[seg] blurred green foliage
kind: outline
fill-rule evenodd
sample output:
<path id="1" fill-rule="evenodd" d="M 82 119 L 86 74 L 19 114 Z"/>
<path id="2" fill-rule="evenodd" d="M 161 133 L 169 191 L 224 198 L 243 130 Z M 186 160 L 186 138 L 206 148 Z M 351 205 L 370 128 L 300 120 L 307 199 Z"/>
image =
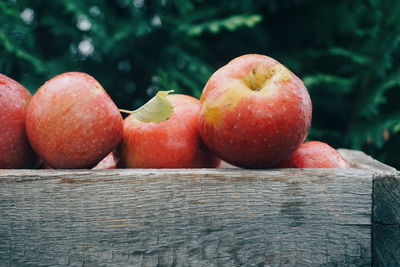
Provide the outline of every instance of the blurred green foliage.
<path id="1" fill-rule="evenodd" d="M 0 4 L 0 71 L 19 81 L 33 92 L 48 79 L 57 74 L 69 71 L 82 71 L 93 75 L 107 90 L 120 108 L 129 109 L 137 108 L 158 90 L 173 90 L 198 97 L 209 76 L 218 68 L 237 56 L 247 53 L 260 53 L 276 58 L 303 79 L 310 92 L 313 102 L 313 123 L 309 139 L 325 141 L 335 147 L 361 149 L 387 163 L 400 168 L 400 158 L 397 153 L 400 148 L 400 112 L 399 108 L 400 92 L 400 4 L 395 0 L 350 0 L 336 1 L 300 0 L 238 1 L 222 0 L 218 1 L 202 0 L 118 0 L 100 1 L 60 0 L 54 1 L 2 0 Z"/>

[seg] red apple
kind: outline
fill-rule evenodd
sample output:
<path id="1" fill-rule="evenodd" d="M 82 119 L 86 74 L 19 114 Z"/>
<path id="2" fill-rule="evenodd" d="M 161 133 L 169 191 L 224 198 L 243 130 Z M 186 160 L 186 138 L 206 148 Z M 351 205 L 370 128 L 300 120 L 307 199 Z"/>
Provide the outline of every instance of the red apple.
<path id="1" fill-rule="evenodd" d="M 327 144 L 322 142 L 316 141 L 309 141 L 299 146 L 299 147 L 288 159 L 281 163 L 276 167 L 281 168 L 350 168 L 349 164 L 346 161 L 336 150 Z"/>
<path id="2" fill-rule="evenodd" d="M 34 150 L 53 168 L 92 168 L 109 153 L 113 151 L 122 138 L 123 120 L 117 107 L 103 88 L 94 78 L 87 74 L 75 72 L 69 72 L 57 76 L 46 82 L 34 95 L 28 107 L 27 116 L 27 135 Z"/>
<path id="3" fill-rule="evenodd" d="M 264 168 L 271 167 L 285 159 L 304 141 L 310 126 L 312 109 L 310 96 L 302 81 L 295 75 L 281 64 L 272 58 L 262 55 L 253 54 L 241 56 L 233 60 L 213 74 L 205 86 L 200 100 L 201 106 L 199 129 L 203 140 L 213 153 L 228 163 L 241 167 L 252 168 Z"/>
<path id="4" fill-rule="evenodd" d="M 31 100 L 31 95 L 22 85 L 10 78 L 0 73 L 0 169 L 9 168 L 36 168 L 38 165 L 38 159 L 31 147 L 26 136 L 25 126 L 26 110 L 30 100 Z"/>
<path id="5" fill-rule="evenodd" d="M 184 95 L 170 95 L 165 98 L 173 106 L 173 112 L 171 117 L 158 123 L 150 121 L 146 122 L 139 120 L 141 118 L 133 114 L 127 117 L 124 121 L 124 136 L 119 148 L 121 162 L 121 166 L 127 168 L 210 168 L 219 166 L 220 160 L 213 156 L 204 144 L 198 131 L 198 121 L 200 106 L 199 101 L 192 97 Z"/>

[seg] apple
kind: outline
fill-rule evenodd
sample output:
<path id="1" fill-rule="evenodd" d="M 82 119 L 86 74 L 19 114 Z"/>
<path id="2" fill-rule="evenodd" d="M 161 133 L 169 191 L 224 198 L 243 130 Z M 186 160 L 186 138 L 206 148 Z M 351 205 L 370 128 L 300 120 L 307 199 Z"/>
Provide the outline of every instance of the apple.
<path id="1" fill-rule="evenodd" d="M 25 126 L 26 110 L 30 100 L 31 100 L 31 96 L 27 89 L 17 82 L 10 78 L 0 73 L 0 169 L 5 169 L 34 168 L 38 167 L 39 161 L 38 157 L 36 156 L 29 143 L 26 135 Z"/>
<path id="2" fill-rule="evenodd" d="M 200 99 L 201 105 L 199 128 L 202 138 L 211 151 L 220 158 L 228 163 L 245 168 L 265 168 L 272 167 L 289 156 L 304 140 L 310 127 L 312 111 L 311 99 L 306 88 L 300 79 L 280 63 L 269 57 L 256 54 L 250 54 L 236 58 L 215 72 L 210 78 L 205 86 Z"/>
<path id="3" fill-rule="evenodd" d="M 309 141 L 299 146 L 297 150 L 286 160 L 277 166 L 279 168 L 350 168 L 349 164 L 346 161 L 336 150 L 327 144 L 322 142 L 316 141 Z"/>
<path id="4" fill-rule="evenodd" d="M 169 92 L 159 92 L 156 97 L 137 112 L 130 115 L 124 120 L 124 126 L 123 139 L 118 148 L 121 163 L 121 167 L 128 168 L 209 168 L 218 167 L 220 160 L 213 155 L 206 147 L 201 138 L 198 129 L 198 121 L 200 108 L 200 104 L 198 100 L 192 97 L 184 95 L 167 95 Z M 149 110 L 151 116 L 147 117 Z M 167 107 L 164 111 L 163 105 Z"/>
<path id="5" fill-rule="evenodd" d="M 114 150 L 122 138 L 123 124 L 122 117 L 117 107 L 103 88 L 94 78 L 87 74 L 76 72 L 69 72 L 54 77 L 41 86 L 32 98 L 27 110 L 26 127 L 28 138 L 34 150 L 53 168 L 92 168 L 107 155 Z"/>

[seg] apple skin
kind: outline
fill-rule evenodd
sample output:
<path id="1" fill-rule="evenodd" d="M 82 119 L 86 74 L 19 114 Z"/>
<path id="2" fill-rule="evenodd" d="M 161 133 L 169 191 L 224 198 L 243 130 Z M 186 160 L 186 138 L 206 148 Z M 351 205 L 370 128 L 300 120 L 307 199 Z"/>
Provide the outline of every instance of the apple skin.
<path id="1" fill-rule="evenodd" d="M 205 86 L 200 100 L 201 106 L 199 128 L 202 138 L 211 151 L 217 156 L 228 163 L 245 168 L 265 168 L 272 167 L 289 156 L 304 140 L 308 132 L 311 122 L 312 108 L 310 96 L 302 81 L 280 63 L 270 57 L 254 54 L 250 54 L 236 58 L 215 72 L 210 78 Z"/>
<path id="2" fill-rule="evenodd" d="M 211 153 L 204 144 L 198 131 L 198 121 L 200 105 L 198 100 L 189 96 L 176 94 L 167 96 L 167 98 L 172 104 L 174 108 L 173 115 L 168 119 L 159 123 L 149 122 L 141 122 L 131 115 L 124 119 L 124 135 L 123 140 L 118 148 L 121 166 L 125 168 L 215 168 L 219 166 L 220 160 L 213 155 Z"/>
<path id="3" fill-rule="evenodd" d="M 327 144 L 322 142 L 316 141 L 311 141 L 301 144 L 296 151 L 286 160 L 278 165 L 277 168 L 350 168 L 349 164 L 346 161 L 336 150 Z"/>
<path id="4" fill-rule="evenodd" d="M 31 100 L 31 95 L 22 85 L 10 78 L 0 73 L 0 156 L 0 169 L 38 168 L 39 163 L 39 159 L 31 148 L 26 135 L 25 126 L 26 110 L 30 100 Z"/>
<path id="5" fill-rule="evenodd" d="M 122 137 L 123 123 L 122 117 L 117 107 L 103 88 L 94 78 L 87 74 L 76 72 L 68 72 L 54 77 L 41 86 L 32 98 L 27 110 L 26 127 L 28 138 L 34 150 L 53 168 L 91 168 L 115 149 Z"/>

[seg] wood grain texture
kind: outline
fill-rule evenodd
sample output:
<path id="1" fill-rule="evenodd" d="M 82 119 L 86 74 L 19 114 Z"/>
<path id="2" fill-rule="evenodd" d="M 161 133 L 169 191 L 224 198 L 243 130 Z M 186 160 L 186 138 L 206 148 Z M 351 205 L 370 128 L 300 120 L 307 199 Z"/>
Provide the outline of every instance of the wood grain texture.
<path id="1" fill-rule="evenodd" d="M 364 152 L 360 151 L 345 149 L 338 149 L 338 152 L 349 162 L 350 166 L 354 168 L 361 169 L 370 170 L 376 172 L 396 172 L 398 171 L 394 168 L 376 160 L 364 153 Z"/>
<path id="2" fill-rule="evenodd" d="M 373 228 L 373 266 L 385 266 L 389 267 L 396 266 L 400 266 L 400 226 L 388 225 L 383 225 L 374 223 Z"/>
<path id="3" fill-rule="evenodd" d="M 400 176 L 397 170 L 374 159 L 359 151 L 345 150 L 338 150 L 350 163 L 354 167 L 371 170 L 374 176 L 373 181 L 373 221 L 372 238 L 373 246 L 372 250 L 373 266 L 400 266 Z"/>
<path id="4" fill-rule="evenodd" d="M 390 173 L 383 173 L 374 175 L 373 190 L 374 194 L 373 207 L 373 261 L 375 266 L 400 266 L 400 177 L 398 174 Z"/>
<path id="5" fill-rule="evenodd" d="M 377 223 L 388 225 L 400 225 L 400 175 L 391 173 L 383 173 L 375 175 L 374 180 L 374 197 L 373 210 L 374 214 L 373 221 Z"/>
<path id="6" fill-rule="evenodd" d="M 367 266 L 371 264 L 371 244 L 372 172 L 365 170 L 323 170 L 280 170 L 205 169 L 201 170 L 146 170 L 64 171 L 0 170 L 0 266 L 183 266 L 278 266 L 282 265 L 311 266 Z"/>

